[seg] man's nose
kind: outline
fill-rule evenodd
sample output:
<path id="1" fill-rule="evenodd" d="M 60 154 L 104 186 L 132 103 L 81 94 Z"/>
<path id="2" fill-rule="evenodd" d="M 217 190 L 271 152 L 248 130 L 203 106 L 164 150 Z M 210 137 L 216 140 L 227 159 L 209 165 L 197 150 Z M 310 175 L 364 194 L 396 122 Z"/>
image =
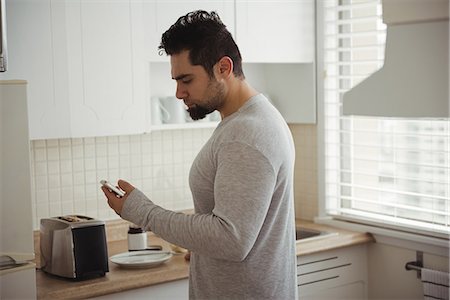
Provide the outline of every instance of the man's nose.
<path id="1" fill-rule="evenodd" d="M 178 99 L 182 99 L 186 98 L 187 94 L 187 91 L 180 86 L 180 84 L 177 84 L 176 95 L 176 96 Z"/>

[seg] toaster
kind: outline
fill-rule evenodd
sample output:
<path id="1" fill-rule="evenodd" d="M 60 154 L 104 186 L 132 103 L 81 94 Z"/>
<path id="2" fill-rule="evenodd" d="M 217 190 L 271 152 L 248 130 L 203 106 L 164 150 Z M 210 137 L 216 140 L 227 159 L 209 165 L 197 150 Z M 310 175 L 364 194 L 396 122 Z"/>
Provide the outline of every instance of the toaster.
<path id="1" fill-rule="evenodd" d="M 63 216 L 40 219 L 40 255 L 41 269 L 45 272 L 54 275 L 79 280 L 104 276 L 109 271 L 108 264 L 108 258 L 105 228 L 105 222 L 85 216 L 77 215 Z"/>

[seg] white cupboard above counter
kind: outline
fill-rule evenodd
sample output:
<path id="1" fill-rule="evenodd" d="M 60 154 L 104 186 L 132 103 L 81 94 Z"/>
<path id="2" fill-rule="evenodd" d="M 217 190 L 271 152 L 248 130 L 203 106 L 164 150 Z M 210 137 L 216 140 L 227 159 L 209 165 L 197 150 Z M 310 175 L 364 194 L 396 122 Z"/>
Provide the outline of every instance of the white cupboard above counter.
<path id="1" fill-rule="evenodd" d="M 208 11 L 216 11 L 233 36 L 240 49 L 244 63 L 309 63 L 314 62 L 315 48 L 315 7 L 314 0 L 193 0 L 155 0 L 149 1 L 143 0 L 143 10 L 146 16 L 145 20 L 146 34 L 146 44 L 149 60 L 155 62 L 169 62 L 164 52 L 157 51 L 161 36 L 180 16 L 190 11 L 201 9 Z"/>
<path id="2" fill-rule="evenodd" d="M 0 74 L 0 79 L 24 79 L 28 81 L 30 139 L 43 139 L 138 134 L 164 128 L 164 124 L 152 127 L 151 98 L 173 96 L 175 92 L 174 85 L 165 82 L 171 81 L 170 72 L 159 72 L 161 62 L 166 70 L 169 65 L 167 56 L 158 52 L 161 34 L 183 14 L 196 9 L 216 10 L 235 38 L 243 55 L 244 67 L 248 80 L 273 100 L 288 122 L 297 123 L 315 123 L 314 42 L 314 0 L 266 1 L 261 7 L 256 0 L 195 0 L 173 0 L 169 1 L 145 0 L 89 1 L 85 0 L 6 0 L 8 38 L 9 70 Z M 190 122 L 175 127 L 184 128 L 193 128 Z M 211 123 L 198 126 L 215 126 Z"/>
<path id="3" fill-rule="evenodd" d="M 146 131 L 146 99 L 148 99 L 148 68 L 140 53 L 142 38 L 141 31 L 134 28 L 142 28 L 141 7 L 133 1 L 87 1 L 15 0 L 6 2 L 9 56 L 9 70 L 1 75 L 0 79 L 26 79 L 29 83 L 29 121 L 31 139 L 41 139 L 98 136 L 141 133 Z"/>

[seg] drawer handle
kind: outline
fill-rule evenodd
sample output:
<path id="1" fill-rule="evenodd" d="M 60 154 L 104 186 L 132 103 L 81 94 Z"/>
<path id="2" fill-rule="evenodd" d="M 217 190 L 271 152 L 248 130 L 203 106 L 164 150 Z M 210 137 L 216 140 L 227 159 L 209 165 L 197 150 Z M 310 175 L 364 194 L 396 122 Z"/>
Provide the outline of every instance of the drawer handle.
<path id="1" fill-rule="evenodd" d="M 327 268 L 318 270 L 305 273 L 300 274 L 296 275 L 299 277 L 300 276 L 307 275 L 320 272 L 330 270 L 339 268 L 344 267 L 351 266 L 351 263 L 347 263 L 347 264 L 340 265 Z"/>
<path id="2" fill-rule="evenodd" d="M 298 287 L 311 284 L 320 282 L 334 279 L 339 278 L 339 275 L 331 277 L 318 280 L 305 283 L 301 284 L 298 284 Z"/>

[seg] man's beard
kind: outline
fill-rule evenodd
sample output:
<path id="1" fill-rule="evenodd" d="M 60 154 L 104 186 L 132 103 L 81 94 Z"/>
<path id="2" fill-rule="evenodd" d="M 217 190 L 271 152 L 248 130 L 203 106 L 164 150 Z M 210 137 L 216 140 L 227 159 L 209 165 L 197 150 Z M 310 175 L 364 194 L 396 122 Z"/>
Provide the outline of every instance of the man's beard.
<path id="1" fill-rule="evenodd" d="M 209 95 L 204 104 L 200 105 L 196 104 L 188 108 L 187 110 L 190 116 L 194 120 L 198 120 L 203 119 L 209 114 L 220 108 L 224 104 L 225 95 L 224 90 L 221 84 L 214 79 L 211 79 L 208 85 L 208 95 Z"/>
<path id="2" fill-rule="evenodd" d="M 208 114 L 213 112 L 215 109 L 212 110 L 206 107 L 201 106 L 197 105 L 194 105 L 187 109 L 188 112 L 190 116 L 193 120 L 197 120 L 204 119 Z"/>

